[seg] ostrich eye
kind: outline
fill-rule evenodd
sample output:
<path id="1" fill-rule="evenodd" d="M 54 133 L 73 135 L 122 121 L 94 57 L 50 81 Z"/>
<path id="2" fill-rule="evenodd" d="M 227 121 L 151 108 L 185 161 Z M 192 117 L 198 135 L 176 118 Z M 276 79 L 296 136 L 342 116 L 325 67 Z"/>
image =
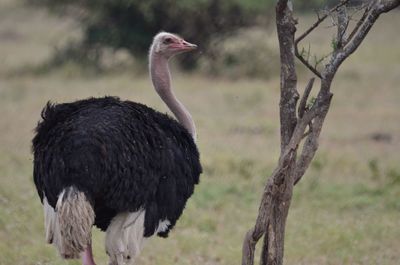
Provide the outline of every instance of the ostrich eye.
<path id="1" fill-rule="evenodd" d="M 131 259 L 131 256 L 127 255 L 129 256 L 125 257 L 129 260 Z"/>
<path id="2" fill-rule="evenodd" d="M 172 43 L 172 38 L 168 37 L 169 38 L 164 39 L 164 44 L 168 44 Z"/>

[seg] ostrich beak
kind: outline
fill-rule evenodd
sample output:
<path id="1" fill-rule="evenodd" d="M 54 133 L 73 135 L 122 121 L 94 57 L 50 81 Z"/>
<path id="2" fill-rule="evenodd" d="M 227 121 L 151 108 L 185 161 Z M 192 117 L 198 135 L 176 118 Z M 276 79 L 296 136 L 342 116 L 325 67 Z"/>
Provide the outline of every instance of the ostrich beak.
<path id="1" fill-rule="evenodd" d="M 190 43 L 186 41 L 183 41 L 183 45 L 187 48 L 185 49 L 192 50 L 197 49 L 198 46 L 195 44 Z"/>
<path id="2" fill-rule="evenodd" d="M 195 44 L 190 43 L 184 40 L 183 40 L 178 44 L 176 45 L 176 49 L 177 49 L 183 52 L 195 50 L 198 46 Z"/>

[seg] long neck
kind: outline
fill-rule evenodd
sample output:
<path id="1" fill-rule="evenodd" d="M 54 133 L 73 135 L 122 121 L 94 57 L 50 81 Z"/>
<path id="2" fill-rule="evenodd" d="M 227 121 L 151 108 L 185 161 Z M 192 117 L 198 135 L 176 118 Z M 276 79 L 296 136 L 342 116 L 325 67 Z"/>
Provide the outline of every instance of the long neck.
<path id="1" fill-rule="evenodd" d="M 195 141 L 196 139 L 196 130 L 194 122 L 189 112 L 185 107 L 176 97 L 171 87 L 171 77 L 168 65 L 168 59 L 152 51 L 150 53 L 150 74 L 152 82 L 156 91 L 165 103 L 175 116 L 178 121 L 187 129 L 192 136 Z"/>

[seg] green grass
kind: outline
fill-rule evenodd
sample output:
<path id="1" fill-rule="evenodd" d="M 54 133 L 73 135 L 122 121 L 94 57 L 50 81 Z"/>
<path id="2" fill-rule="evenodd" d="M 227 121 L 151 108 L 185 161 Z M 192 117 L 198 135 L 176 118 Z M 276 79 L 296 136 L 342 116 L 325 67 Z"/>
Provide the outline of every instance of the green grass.
<path id="1" fill-rule="evenodd" d="M 285 264 L 397 264 L 400 259 L 400 164 L 400 111 L 398 103 L 400 99 L 400 40 L 398 29 L 400 13 L 383 16 L 358 52 L 345 62 L 333 85 L 334 99 L 321 138 L 319 151 L 310 169 L 296 188 L 287 224 Z M 167 240 L 156 238 L 150 240 L 140 258 L 140 265 L 188 264 L 225 265 L 240 264 L 242 239 L 245 233 L 254 223 L 263 186 L 275 165 L 279 154 L 279 76 L 268 81 L 213 79 L 197 75 L 185 75 L 174 72 L 174 84 L 177 94 L 191 111 L 198 127 L 199 145 L 204 171 L 201 181 L 176 227 Z M 10 0 L 1 0 L 0 5 L 0 254 L 0 265 L 79 264 L 78 261 L 61 261 L 53 248 L 44 242 L 42 209 L 32 181 L 32 156 L 30 152 L 30 141 L 42 107 L 47 100 L 62 102 L 93 96 L 114 95 L 144 103 L 161 111 L 168 111 L 152 89 L 147 76 L 138 76 L 127 72 L 87 76 L 76 66 L 70 65 L 48 74 L 36 74 L 29 71 L 50 57 L 54 46 L 80 35 L 74 22 L 49 16 L 43 12 L 25 7 Z M 104 248 L 104 234 L 94 229 L 94 250 L 99 265 L 108 263 Z M 320 39 L 326 37 L 328 48 L 331 36 L 318 31 L 310 38 L 316 49 L 322 51 Z M 390 134 L 390 142 L 372 140 L 373 133 Z M 300 90 L 304 87 L 308 76 L 305 71 L 300 76 Z M 301 16 L 300 23 L 309 23 L 311 18 Z"/>

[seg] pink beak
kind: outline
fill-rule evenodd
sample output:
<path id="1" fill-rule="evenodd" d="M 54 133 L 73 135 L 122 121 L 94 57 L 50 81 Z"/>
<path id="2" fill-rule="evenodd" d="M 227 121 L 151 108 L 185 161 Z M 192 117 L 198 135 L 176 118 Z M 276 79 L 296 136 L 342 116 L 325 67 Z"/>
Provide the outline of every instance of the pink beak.
<path id="1" fill-rule="evenodd" d="M 178 50 L 183 51 L 188 51 L 195 50 L 197 47 L 197 45 L 190 43 L 184 40 L 182 40 L 179 44 L 175 44 L 172 46 Z"/>

